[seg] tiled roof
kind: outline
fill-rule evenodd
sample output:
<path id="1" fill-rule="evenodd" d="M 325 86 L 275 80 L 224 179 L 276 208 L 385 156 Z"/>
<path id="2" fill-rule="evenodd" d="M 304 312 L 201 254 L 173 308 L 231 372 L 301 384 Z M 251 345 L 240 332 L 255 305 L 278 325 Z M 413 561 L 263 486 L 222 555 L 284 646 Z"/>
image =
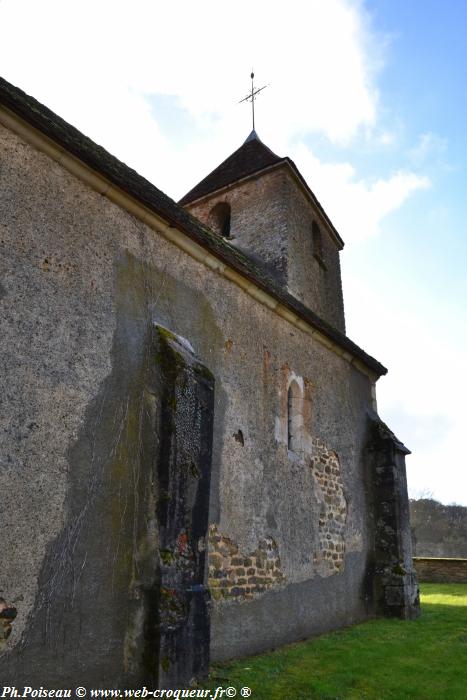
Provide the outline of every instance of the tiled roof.
<path id="1" fill-rule="evenodd" d="M 204 225 L 148 181 L 37 101 L 0 77 L 0 103 L 52 140 L 65 150 L 149 209 L 163 218 L 217 258 L 249 280 L 257 287 L 265 292 L 351 355 L 358 359 L 378 376 L 386 374 L 387 369 L 343 334 L 329 324 L 270 279 L 249 257 L 232 246 L 227 241 Z"/>
<path id="2" fill-rule="evenodd" d="M 254 130 L 242 145 L 199 183 L 178 202 L 181 206 L 207 195 L 243 178 L 286 160 L 278 156 L 262 143 Z"/>

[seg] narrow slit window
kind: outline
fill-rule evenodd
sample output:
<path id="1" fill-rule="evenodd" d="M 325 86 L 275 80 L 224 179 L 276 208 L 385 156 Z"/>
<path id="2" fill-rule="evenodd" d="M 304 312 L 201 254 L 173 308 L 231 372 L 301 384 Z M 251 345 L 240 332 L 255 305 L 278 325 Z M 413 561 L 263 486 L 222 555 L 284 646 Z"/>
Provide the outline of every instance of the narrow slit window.
<path id="1" fill-rule="evenodd" d="M 300 387 L 296 381 L 292 381 L 288 389 L 287 404 L 287 438 L 288 450 L 295 451 L 299 448 L 303 421 L 302 412 L 302 399 Z"/>
<path id="2" fill-rule="evenodd" d="M 313 256 L 315 257 L 322 267 L 325 267 L 325 264 L 323 252 L 323 245 L 322 234 L 320 228 L 317 223 L 313 220 L 312 227 L 312 236 Z"/>

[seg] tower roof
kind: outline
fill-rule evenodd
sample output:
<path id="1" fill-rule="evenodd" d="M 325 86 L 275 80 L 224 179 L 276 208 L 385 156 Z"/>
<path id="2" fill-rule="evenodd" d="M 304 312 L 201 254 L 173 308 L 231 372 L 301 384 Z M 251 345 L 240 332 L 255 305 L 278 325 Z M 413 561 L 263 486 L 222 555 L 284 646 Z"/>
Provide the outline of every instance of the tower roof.
<path id="1" fill-rule="evenodd" d="M 181 199 L 178 204 L 183 205 L 205 196 L 245 177 L 249 176 L 266 168 L 287 160 L 276 155 L 259 139 L 257 133 L 253 130 L 243 144 Z"/>
<path id="2" fill-rule="evenodd" d="M 344 247 L 344 242 L 316 197 L 301 174 L 294 162 L 288 157 L 279 157 L 261 141 L 254 129 L 241 146 L 185 195 L 179 200 L 178 204 L 184 206 L 213 193 L 238 181 L 272 167 L 284 164 L 292 170 L 313 203 L 330 226 L 330 230 L 340 250 Z"/>

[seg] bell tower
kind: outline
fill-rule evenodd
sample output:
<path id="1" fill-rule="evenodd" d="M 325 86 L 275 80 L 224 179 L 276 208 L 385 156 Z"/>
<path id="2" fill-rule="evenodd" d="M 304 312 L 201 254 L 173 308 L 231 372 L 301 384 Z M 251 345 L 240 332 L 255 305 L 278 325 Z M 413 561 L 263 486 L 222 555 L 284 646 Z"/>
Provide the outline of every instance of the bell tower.
<path id="1" fill-rule="evenodd" d="M 180 200 L 179 204 L 225 239 L 231 245 L 241 250 L 281 286 L 339 331 L 345 332 L 345 324 L 339 255 L 344 243 L 320 204 L 291 159 L 277 156 L 259 138 L 254 129 L 240 147 Z"/>

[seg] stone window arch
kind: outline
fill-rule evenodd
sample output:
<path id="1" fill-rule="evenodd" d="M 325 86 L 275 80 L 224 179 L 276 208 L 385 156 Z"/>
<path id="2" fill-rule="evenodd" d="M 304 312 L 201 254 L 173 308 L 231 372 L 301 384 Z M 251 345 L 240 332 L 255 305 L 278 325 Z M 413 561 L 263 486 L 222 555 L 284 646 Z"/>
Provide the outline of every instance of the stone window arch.
<path id="1" fill-rule="evenodd" d="M 209 214 L 209 224 L 212 229 L 226 238 L 230 237 L 231 219 L 231 206 L 226 202 L 219 202 L 214 205 Z"/>
<path id="2" fill-rule="evenodd" d="M 294 378 L 289 385 L 287 396 L 287 445 L 289 450 L 294 451 L 298 451 L 301 447 L 303 428 L 303 392 L 298 382 Z"/>

